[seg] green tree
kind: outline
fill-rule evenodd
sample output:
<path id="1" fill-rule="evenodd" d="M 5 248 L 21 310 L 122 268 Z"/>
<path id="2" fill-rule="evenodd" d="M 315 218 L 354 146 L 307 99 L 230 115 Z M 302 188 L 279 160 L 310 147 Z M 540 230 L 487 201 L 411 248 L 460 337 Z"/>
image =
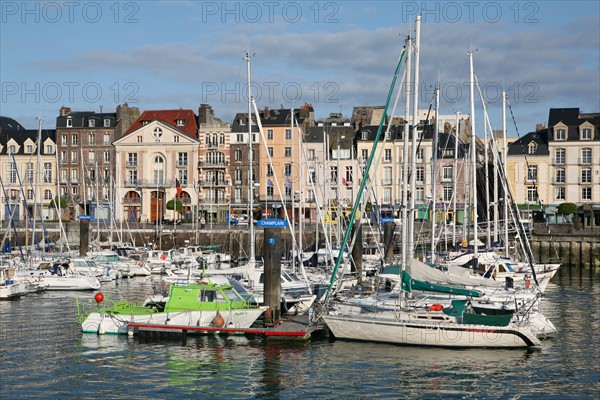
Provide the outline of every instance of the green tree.
<path id="1" fill-rule="evenodd" d="M 175 210 L 178 212 L 182 210 L 183 206 L 182 202 L 178 200 L 169 200 L 166 204 L 166 209 L 169 210 Z"/>
<path id="2" fill-rule="evenodd" d="M 67 206 L 68 204 L 66 199 L 62 197 L 56 197 L 49 202 L 49 208 L 58 208 L 63 209 L 67 208 Z"/>
<path id="3" fill-rule="evenodd" d="M 570 219 L 572 223 L 572 215 L 576 213 L 578 209 L 576 204 L 572 203 L 561 203 L 558 207 L 558 213 L 565 215 L 571 215 Z"/>

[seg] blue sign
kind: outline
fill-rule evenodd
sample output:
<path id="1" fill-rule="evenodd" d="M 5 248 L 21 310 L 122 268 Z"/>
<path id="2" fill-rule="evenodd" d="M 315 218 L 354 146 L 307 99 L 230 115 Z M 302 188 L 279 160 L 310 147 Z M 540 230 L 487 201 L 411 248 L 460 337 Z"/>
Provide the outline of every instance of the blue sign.
<path id="1" fill-rule="evenodd" d="M 91 216 L 87 215 L 78 215 L 77 218 L 79 220 L 90 220 L 91 218 Z"/>
<path id="2" fill-rule="evenodd" d="M 275 243 L 275 239 L 273 238 L 268 238 L 267 242 L 268 242 L 269 245 L 274 245 Z"/>
<path id="3" fill-rule="evenodd" d="M 394 222 L 394 219 L 392 218 L 383 218 L 379 221 L 381 221 L 381 223 Z"/>
<path id="4" fill-rule="evenodd" d="M 268 219 L 258 220 L 256 224 L 257 226 L 265 228 L 283 228 L 288 226 L 288 222 L 286 220 L 271 218 Z"/>

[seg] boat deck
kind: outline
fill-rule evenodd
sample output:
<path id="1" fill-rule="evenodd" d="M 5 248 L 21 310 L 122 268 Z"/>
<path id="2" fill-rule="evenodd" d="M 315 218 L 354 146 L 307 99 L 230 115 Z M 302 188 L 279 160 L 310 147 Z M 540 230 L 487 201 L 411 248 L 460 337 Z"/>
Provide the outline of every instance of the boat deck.
<path id="1" fill-rule="evenodd" d="M 188 334 L 209 334 L 232 335 L 261 336 L 271 339 L 306 340 L 310 339 L 312 333 L 318 329 L 318 326 L 309 324 L 307 316 L 295 316 L 282 319 L 280 324 L 247 328 L 206 327 L 156 324 L 132 323 L 128 324 L 128 335 L 139 335 L 143 337 L 172 337 L 185 336 Z"/>

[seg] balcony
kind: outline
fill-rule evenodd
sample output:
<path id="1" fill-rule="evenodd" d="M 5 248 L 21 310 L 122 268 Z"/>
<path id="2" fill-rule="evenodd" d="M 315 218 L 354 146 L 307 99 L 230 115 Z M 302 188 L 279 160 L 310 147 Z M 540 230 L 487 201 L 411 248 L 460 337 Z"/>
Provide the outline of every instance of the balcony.
<path id="1" fill-rule="evenodd" d="M 382 162 L 387 164 L 392 162 L 392 159 L 385 159 L 385 157 L 382 161 Z"/>
<path id="2" fill-rule="evenodd" d="M 95 165 L 96 161 L 95 159 L 89 159 L 88 162 L 88 164 L 93 165 Z"/>
<path id="3" fill-rule="evenodd" d="M 123 181 L 124 187 L 129 187 L 150 188 L 175 188 L 175 180 L 171 179 L 169 180 L 127 180 Z M 183 186 L 187 186 L 187 184 L 179 183 Z"/>
<path id="4" fill-rule="evenodd" d="M 217 162 L 213 161 L 199 161 L 198 164 L 198 169 L 203 168 L 223 168 L 227 167 L 229 163 L 226 161 Z"/>
<path id="5" fill-rule="evenodd" d="M 126 162 L 126 166 L 127 168 L 131 168 L 138 167 L 138 161 L 136 160 L 130 160 Z"/>
<path id="6" fill-rule="evenodd" d="M 77 184 L 79 183 L 79 179 L 77 178 L 71 178 L 70 181 L 71 184 Z"/>
<path id="7" fill-rule="evenodd" d="M 205 187 L 219 187 L 228 186 L 229 184 L 229 180 L 208 180 L 202 179 L 198 181 L 200 186 Z"/>
<path id="8" fill-rule="evenodd" d="M 392 184 L 392 180 L 391 178 L 387 179 L 385 179 L 385 178 L 381 180 L 381 185 L 390 185 Z"/>

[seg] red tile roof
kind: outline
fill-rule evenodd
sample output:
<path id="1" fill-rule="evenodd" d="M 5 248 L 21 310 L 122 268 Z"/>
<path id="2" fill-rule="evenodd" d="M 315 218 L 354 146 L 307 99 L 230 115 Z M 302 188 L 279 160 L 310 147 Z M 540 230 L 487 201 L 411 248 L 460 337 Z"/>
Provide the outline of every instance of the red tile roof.
<path id="1" fill-rule="evenodd" d="M 140 116 L 125 133 L 126 135 L 144 126 L 143 121 L 148 121 L 148 123 L 153 121 L 158 120 L 170 125 L 194 138 L 198 139 L 198 127 L 197 118 L 193 110 L 189 109 L 178 109 L 176 110 L 154 110 L 144 111 Z M 185 126 L 177 126 L 177 120 L 181 120 L 185 120 Z"/>

